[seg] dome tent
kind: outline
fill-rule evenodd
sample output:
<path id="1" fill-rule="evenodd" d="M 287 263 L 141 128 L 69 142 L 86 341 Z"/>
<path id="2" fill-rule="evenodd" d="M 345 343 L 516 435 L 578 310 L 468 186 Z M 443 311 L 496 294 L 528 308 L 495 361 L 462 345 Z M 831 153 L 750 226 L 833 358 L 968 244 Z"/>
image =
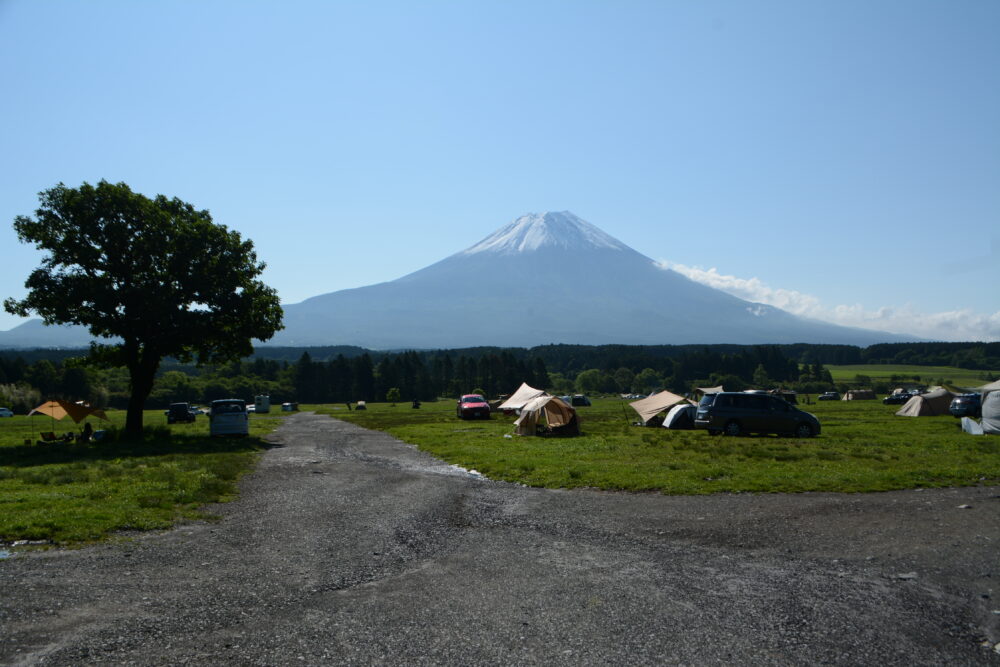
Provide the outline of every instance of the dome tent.
<path id="1" fill-rule="evenodd" d="M 694 421 L 698 407 L 687 403 L 676 405 L 671 408 L 664 420 L 663 427 L 676 430 L 687 430 L 695 428 Z"/>
<path id="2" fill-rule="evenodd" d="M 899 416 L 936 416 L 949 414 L 949 407 L 955 394 L 940 386 L 931 392 L 911 397 L 895 414 Z"/>

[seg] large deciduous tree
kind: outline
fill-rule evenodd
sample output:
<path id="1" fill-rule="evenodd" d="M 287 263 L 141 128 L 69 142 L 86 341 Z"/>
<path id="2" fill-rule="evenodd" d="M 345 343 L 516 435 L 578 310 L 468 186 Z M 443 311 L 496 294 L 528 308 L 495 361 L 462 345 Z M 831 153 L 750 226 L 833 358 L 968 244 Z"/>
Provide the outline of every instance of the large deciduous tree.
<path id="1" fill-rule="evenodd" d="M 213 221 L 210 214 L 178 199 L 159 195 L 152 199 L 132 191 L 126 184 L 102 181 L 95 186 L 86 183 L 75 189 L 61 184 L 39 193 L 40 205 L 33 218 L 18 215 L 13 224 L 20 240 L 48 253 L 25 282 L 29 294 L 21 300 L 9 298 L 3 303 L 6 311 L 23 317 L 36 312 L 46 324 L 73 324 L 86 326 L 98 342 L 91 344 L 90 359 L 104 366 L 126 366 L 131 377 L 126 432 L 132 436 L 142 435 L 144 404 L 152 389 L 155 375 L 164 356 L 201 363 L 219 363 L 252 353 L 252 340 L 268 340 L 281 328 L 282 312 L 276 292 L 257 278 L 266 266 L 258 260 L 251 241 Z"/>

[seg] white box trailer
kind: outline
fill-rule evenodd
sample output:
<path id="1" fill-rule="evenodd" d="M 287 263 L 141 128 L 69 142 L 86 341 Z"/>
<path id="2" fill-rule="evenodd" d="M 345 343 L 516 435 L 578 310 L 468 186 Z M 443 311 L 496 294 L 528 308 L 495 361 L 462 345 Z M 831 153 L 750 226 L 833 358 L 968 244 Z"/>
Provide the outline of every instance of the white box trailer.
<path id="1" fill-rule="evenodd" d="M 270 407 L 270 399 L 268 395 L 259 395 L 255 397 L 255 413 L 269 413 Z"/>

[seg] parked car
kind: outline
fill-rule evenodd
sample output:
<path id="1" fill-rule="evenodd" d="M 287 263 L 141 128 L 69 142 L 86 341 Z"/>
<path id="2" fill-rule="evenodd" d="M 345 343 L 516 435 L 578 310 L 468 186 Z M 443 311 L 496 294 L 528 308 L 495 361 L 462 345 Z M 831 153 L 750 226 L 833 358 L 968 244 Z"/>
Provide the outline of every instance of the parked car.
<path id="1" fill-rule="evenodd" d="M 722 392 L 704 396 L 698 407 L 695 420 L 695 428 L 704 428 L 714 435 L 722 433 L 732 436 L 760 433 L 790 434 L 801 438 L 819 435 L 821 431 L 820 423 L 815 416 L 794 407 L 783 399 L 769 395 L 738 392 Z"/>
<path id="2" fill-rule="evenodd" d="M 457 417 L 461 419 L 474 419 L 478 418 L 485 419 L 490 419 L 490 406 L 483 396 L 476 394 L 469 394 L 461 396 L 456 407 Z"/>
<path id="3" fill-rule="evenodd" d="M 232 435 L 237 436 L 247 436 L 249 431 L 249 417 L 246 402 L 240 399 L 221 399 L 212 401 L 209 415 L 210 429 L 210 436 Z"/>
<path id="4" fill-rule="evenodd" d="M 575 407 L 585 406 L 591 406 L 591 402 L 589 398 L 585 395 L 581 394 L 574 394 L 571 400 L 571 405 Z"/>
<path id="5" fill-rule="evenodd" d="M 166 413 L 167 421 L 168 424 L 179 423 L 193 423 L 196 419 L 196 411 L 190 407 L 188 403 L 185 402 L 171 403 Z"/>
<path id="6" fill-rule="evenodd" d="M 822 401 L 828 401 L 832 400 L 837 401 L 841 399 L 840 394 L 834 391 L 829 391 L 823 393 L 818 396 L 817 400 Z"/>
<path id="7" fill-rule="evenodd" d="M 3 407 L 4 408 L 0 408 L 0 417 L 13 417 L 14 415 L 13 411 L 9 408 Z"/>
<path id="8" fill-rule="evenodd" d="M 888 405 L 896 405 L 905 404 L 914 394 L 906 392 L 899 392 L 901 393 L 891 394 L 882 399 L 882 403 Z"/>
<path id="9" fill-rule="evenodd" d="M 981 394 L 977 393 L 970 393 L 957 396 L 950 402 L 949 411 L 954 417 L 974 417 L 978 418 L 982 416 Z"/>

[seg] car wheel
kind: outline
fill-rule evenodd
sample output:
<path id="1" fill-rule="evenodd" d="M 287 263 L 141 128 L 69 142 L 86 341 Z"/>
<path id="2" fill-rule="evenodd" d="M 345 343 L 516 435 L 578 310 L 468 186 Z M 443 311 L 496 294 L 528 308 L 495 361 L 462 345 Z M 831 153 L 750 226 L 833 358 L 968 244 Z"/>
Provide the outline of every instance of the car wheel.
<path id="1" fill-rule="evenodd" d="M 726 436 L 739 436 L 744 432 L 739 422 L 735 421 L 731 421 L 726 424 L 725 431 Z"/>
<path id="2" fill-rule="evenodd" d="M 799 438 L 805 438 L 812 437 L 813 431 L 810 425 L 806 423 L 801 423 L 796 426 L 795 432 L 795 436 Z"/>

